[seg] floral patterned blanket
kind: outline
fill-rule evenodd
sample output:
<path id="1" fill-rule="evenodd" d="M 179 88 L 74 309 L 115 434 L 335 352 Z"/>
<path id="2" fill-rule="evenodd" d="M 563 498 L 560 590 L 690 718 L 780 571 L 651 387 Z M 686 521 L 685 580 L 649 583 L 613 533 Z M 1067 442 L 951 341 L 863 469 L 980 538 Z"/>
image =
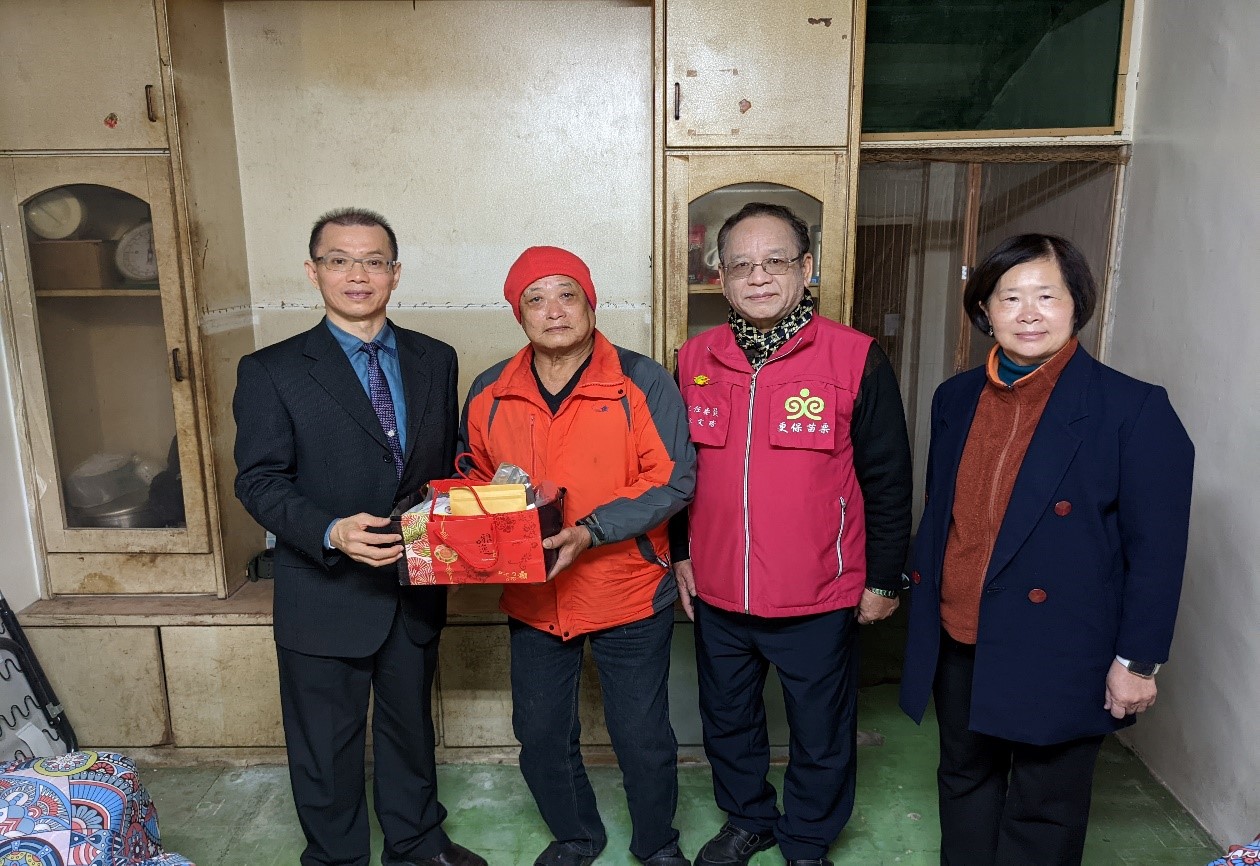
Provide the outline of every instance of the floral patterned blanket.
<path id="1" fill-rule="evenodd" d="M 1211 862 L 1208 866 L 1260 866 L 1260 834 L 1249 844 L 1234 846 L 1227 853 L 1225 857 Z"/>
<path id="2" fill-rule="evenodd" d="M 189 860 L 163 851 L 159 838 L 157 812 L 145 788 L 138 781 L 134 762 L 122 755 L 104 752 L 79 751 L 55 757 L 0 764 L 0 866 L 193 866 Z"/>

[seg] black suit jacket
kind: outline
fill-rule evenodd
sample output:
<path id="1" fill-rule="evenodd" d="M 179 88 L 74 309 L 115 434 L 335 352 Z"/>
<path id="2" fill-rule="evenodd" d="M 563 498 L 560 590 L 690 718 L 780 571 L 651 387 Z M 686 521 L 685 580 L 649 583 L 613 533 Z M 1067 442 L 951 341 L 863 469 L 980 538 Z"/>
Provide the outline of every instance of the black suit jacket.
<path id="1" fill-rule="evenodd" d="M 376 652 L 389 632 L 397 606 L 401 604 L 408 633 L 416 643 L 430 640 L 445 622 L 446 588 L 398 586 L 396 565 L 375 569 L 323 548 L 324 534 L 332 520 L 363 512 L 387 517 L 394 503 L 431 479 L 452 474 L 457 422 L 457 358 L 451 346 L 394 324 L 407 409 L 406 454 L 402 478 L 398 479 L 386 438 L 367 394 L 340 346 L 323 320 L 311 330 L 241 358 L 233 407 L 237 428 L 235 493 L 255 520 L 276 535 L 274 631 L 278 645 L 309 655 L 363 657 Z"/>

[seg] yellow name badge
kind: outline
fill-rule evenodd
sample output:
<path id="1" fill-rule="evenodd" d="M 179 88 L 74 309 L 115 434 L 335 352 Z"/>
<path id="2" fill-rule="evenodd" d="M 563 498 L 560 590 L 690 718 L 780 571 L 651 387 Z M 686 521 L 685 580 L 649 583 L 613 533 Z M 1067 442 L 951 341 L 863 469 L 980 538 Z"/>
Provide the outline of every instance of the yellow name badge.
<path id="1" fill-rule="evenodd" d="M 526 489 L 524 484 L 492 484 L 469 487 L 453 487 L 450 491 L 450 507 L 452 516 L 469 516 L 524 511 L 527 507 Z M 476 496 L 472 495 L 475 489 Z"/>

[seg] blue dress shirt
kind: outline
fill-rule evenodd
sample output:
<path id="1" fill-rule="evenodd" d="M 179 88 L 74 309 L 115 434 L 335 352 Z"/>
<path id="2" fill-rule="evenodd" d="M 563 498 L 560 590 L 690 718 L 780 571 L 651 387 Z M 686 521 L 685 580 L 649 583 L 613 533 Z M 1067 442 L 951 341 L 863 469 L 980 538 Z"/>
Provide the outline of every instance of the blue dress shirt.
<path id="1" fill-rule="evenodd" d="M 383 349 L 378 355 L 382 371 L 389 386 L 398 427 L 397 435 L 404 456 L 406 452 L 407 414 L 396 337 L 387 321 L 373 338 Z M 368 380 L 368 355 L 362 348 L 366 342 L 337 326 L 326 318 L 325 323 L 334 337 L 345 353 L 365 392 L 370 395 Z M 331 549 L 330 535 L 335 519 L 325 531 L 324 544 L 326 549 Z"/>

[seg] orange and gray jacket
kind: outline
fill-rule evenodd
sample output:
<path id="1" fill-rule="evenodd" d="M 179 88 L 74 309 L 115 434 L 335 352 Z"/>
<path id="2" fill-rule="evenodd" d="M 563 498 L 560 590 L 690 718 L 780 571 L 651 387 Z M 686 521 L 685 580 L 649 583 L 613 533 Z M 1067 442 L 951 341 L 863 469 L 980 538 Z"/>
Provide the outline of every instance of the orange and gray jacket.
<path id="1" fill-rule="evenodd" d="M 647 357 L 614 345 L 596 330 L 592 359 L 581 379 L 553 416 L 540 393 L 532 368 L 533 349 L 529 346 L 478 376 L 469 391 L 460 428 L 460 450 L 472 453 L 473 478 L 486 481 L 503 461 L 523 467 L 534 481 L 550 481 L 566 488 L 564 525 L 583 521 L 598 543 L 547 584 L 505 586 L 500 608 L 509 616 L 565 639 L 643 619 L 674 603 L 678 591 L 670 567 L 666 520 L 689 503 L 695 484 L 695 453 L 688 437 L 687 414 L 678 388 L 664 368 Z"/>

